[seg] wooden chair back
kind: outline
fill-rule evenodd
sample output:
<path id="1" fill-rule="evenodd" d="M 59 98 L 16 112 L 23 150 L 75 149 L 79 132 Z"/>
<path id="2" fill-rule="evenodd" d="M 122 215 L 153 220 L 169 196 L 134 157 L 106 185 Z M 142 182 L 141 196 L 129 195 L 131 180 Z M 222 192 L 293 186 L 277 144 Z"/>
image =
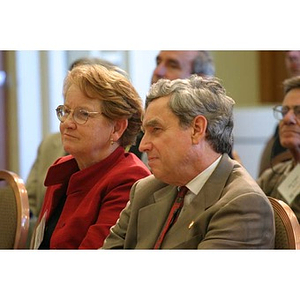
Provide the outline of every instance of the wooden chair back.
<path id="1" fill-rule="evenodd" d="M 10 171 L 4 170 L 0 170 L 0 249 L 26 249 L 26 244 L 29 226 L 29 207 L 27 191 L 23 181 L 18 175 Z"/>
<path id="2" fill-rule="evenodd" d="M 272 205 L 274 212 L 276 230 L 275 243 L 275 249 L 300 249 L 300 226 L 296 216 L 290 207 L 284 202 L 282 200 L 276 199 L 272 197 L 268 197 Z"/>

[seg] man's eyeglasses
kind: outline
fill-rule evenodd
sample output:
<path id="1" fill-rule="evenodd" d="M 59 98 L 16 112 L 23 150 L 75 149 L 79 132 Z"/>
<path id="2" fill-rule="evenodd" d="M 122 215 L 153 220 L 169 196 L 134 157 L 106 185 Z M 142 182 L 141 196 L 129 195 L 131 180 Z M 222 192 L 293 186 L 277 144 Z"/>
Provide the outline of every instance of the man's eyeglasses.
<path id="1" fill-rule="evenodd" d="M 70 109 L 63 105 L 59 105 L 56 109 L 56 113 L 58 118 L 60 122 L 62 122 L 66 121 L 70 114 L 73 112 L 73 118 L 76 123 L 81 125 L 86 123 L 88 119 L 91 115 L 100 114 L 102 114 L 102 112 L 91 112 L 78 107 L 73 110 Z"/>
<path id="2" fill-rule="evenodd" d="M 288 112 L 292 109 L 294 113 L 294 114 L 299 121 L 300 119 L 300 105 L 294 106 L 292 107 L 279 105 L 273 108 L 273 112 L 274 116 L 277 120 L 282 120 Z"/>

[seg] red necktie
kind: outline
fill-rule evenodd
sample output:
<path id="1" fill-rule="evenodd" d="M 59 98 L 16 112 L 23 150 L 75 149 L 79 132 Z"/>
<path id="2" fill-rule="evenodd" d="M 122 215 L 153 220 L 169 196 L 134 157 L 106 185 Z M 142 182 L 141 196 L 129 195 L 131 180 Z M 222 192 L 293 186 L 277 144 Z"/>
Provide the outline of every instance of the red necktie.
<path id="1" fill-rule="evenodd" d="M 154 249 L 159 249 L 167 232 L 174 223 L 176 222 L 180 212 L 183 206 L 184 201 L 183 200 L 188 190 L 189 189 L 185 186 L 181 186 L 179 190 L 176 198 L 171 209 L 166 222 L 158 238 L 154 247 Z"/>

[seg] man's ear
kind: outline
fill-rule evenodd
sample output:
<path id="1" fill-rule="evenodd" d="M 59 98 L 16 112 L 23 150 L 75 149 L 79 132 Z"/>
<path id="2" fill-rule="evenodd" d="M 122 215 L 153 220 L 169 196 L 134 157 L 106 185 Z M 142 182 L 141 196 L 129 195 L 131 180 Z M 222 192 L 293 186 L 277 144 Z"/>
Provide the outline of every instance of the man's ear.
<path id="1" fill-rule="evenodd" d="M 206 134 L 207 123 L 207 119 L 203 116 L 201 115 L 199 115 L 195 117 L 192 124 L 192 134 L 191 136 L 193 144 L 197 144 L 201 141 L 200 140 L 204 139 L 204 138 Z"/>
<path id="2" fill-rule="evenodd" d="M 111 136 L 114 142 L 117 142 L 121 137 L 126 129 L 128 125 L 128 120 L 126 119 L 122 119 L 114 121 L 115 122 L 113 131 Z"/>

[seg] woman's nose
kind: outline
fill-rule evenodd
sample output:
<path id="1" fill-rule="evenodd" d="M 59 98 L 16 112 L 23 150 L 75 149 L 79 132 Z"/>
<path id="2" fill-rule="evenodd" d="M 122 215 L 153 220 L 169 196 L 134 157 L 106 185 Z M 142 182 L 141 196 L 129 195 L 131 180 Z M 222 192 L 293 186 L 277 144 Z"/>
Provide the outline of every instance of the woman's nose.
<path id="1" fill-rule="evenodd" d="M 76 127 L 76 122 L 75 122 L 73 113 L 70 113 L 66 118 L 61 124 L 63 127 L 68 128 L 72 128 Z"/>

